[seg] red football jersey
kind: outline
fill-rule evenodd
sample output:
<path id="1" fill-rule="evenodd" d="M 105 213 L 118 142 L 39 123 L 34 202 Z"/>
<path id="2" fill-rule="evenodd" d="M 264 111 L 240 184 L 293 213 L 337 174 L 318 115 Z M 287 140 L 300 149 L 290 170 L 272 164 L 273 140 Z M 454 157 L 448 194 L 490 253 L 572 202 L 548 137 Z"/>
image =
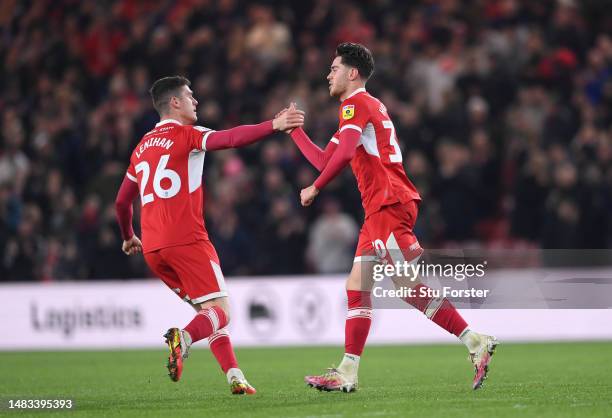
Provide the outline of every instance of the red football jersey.
<path id="1" fill-rule="evenodd" d="M 145 134 L 132 153 L 126 176 L 138 184 L 141 203 L 141 224 L 142 240 L 144 252 L 150 252 L 161 248 L 190 243 L 200 239 L 208 239 L 203 218 L 203 190 L 202 179 L 206 138 L 214 131 L 198 126 L 182 125 L 177 121 L 168 119 L 157 123 L 153 130 Z"/>
<path id="2" fill-rule="evenodd" d="M 337 142 L 339 137 L 339 133 L 346 129 L 357 129 L 361 134 L 358 148 L 350 164 L 356 178 L 366 216 L 378 211 L 381 207 L 399 202 L 404 204 L 414 200 L 421 201 L 420 195 L 406 174 L 402 162 L 402 155 L 398 142 L 394 126 L 383 103 L 368 93 L 362 88 L 355 91 L 341 103 L 339 114 L 339 129 L 331 140 Z"/>

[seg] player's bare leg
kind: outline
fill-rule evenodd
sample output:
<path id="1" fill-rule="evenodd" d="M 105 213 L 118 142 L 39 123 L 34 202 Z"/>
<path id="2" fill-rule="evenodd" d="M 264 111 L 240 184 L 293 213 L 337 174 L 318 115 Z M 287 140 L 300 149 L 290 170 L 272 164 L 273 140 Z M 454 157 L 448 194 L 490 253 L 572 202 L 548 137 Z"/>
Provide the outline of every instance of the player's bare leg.
<path id="1" fill-rule="evenodd" d="M 475 390 L 481 388 L 487 376 L 492 355 L 494 354 L 496 347 L 499 344 L 496 337 L 478 333 L 470 329 L 467 324 L 448 300 L 440 298 L 415 297 L 405 301 L 423 312 L 427 318 L 431 320 L 449 332 L 457 336 L 460 340 L 467 347 L 469 354 L 469 359 L 474 366 L 475 372 L 472 387 Z M 412 288 L 416 290 L 418 295 L 419 289 L 428 289 L 418 279 L 414 280 L 408 277 L 392 277 L 396 289 Z"/>
<path id="2" fill-rule="evenodd" d="M 348 302 L 348 310 L 345 328 L 345 353 L 339 366 L 330 368 L 322 375 L 306 376 L 305 381 L 307 385 L 318 390 L 352 392 L 358 389 L 358 373 L 360 358 L 368 335 L 371 322 L 371 305 L 370 294 L 373 283 L 371 279 L 374 262 L 366 261 L 359 261 L 354 263 L 346 283 Z"/>

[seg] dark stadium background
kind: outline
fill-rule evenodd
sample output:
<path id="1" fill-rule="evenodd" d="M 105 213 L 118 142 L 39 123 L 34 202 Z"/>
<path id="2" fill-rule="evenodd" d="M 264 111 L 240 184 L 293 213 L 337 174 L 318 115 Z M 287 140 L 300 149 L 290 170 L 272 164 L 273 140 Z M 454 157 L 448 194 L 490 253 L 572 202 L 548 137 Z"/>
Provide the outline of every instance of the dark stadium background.
<path id="1" fill-rule="evenodd" d="M 323 145 L 337 128 L 337 103 L 328 96 L 326 76 L 335 45 L 341 41 L 363 42 L 374 52 L 377 70 L 367 88 L 386 104 L 395 123 L 407 172 L 423 196 L 416 232 L 424 248 L 609 248 L 612 240 L 612 48 L 610 2 L 561 0 L 387 1 L 244 2 L 235 0 L 149 1 L 4 1 L 0 4 L 0 279 L 4 281 L 150 277 L 141 257 L 124 257 L 114 214 L 114 199 L 134 145 L 157 121 L 147 90 L 158 77 L 176 74 L 188 76 L 198 101 L 199 124 L 218 130 L 266 119 L 293 100 L 307 112 L 306 132 Z M 279 134 L 245 150 L 208 153 L 205 164 L 206 224 L 227 276 L 346 272 L 349 268 L 363 211 L 350 169 L 324 191 L 312 209 L 299 207 L 299 190 L 313 181 L 315 174 L 287 136 Z"/>

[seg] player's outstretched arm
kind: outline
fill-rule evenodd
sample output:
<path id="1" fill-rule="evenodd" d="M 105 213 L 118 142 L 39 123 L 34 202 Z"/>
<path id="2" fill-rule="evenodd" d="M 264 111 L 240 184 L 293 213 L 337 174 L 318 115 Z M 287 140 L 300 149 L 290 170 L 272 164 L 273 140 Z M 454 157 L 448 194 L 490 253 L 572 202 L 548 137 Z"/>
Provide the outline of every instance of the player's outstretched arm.
<path id="1" fill-rule="evenodd" d="M 304 156 L 319 172 L 323 171 L 337 147 L 337 143 L 333 139 L 329 142 L 324 150 L 318 147 L 308 136 L 302 128 L 297 128 L 291 132 L 291 138 Z"/>
<path id="2" fill-rule="evenodd" d="M 297 128 L 303 126 L 304 120 L 304 111 L 293 109 L 285 112 L 281 112 L 275 119 L 255 125 L 242 125 L 231 129 L 220 131 L 213 131 L 204 135 L 204 140 L 203 149 L 208 151 L 242 147 L 249 145 L 260 140 L 276 131 L 283 131 Z"/>
<path id="3" fill-rule="evenodd" d="M 133 212 L 132 203 L 138 194 L 138 188 L 137 183 L 131 180 L 126 176 L 123 181 L 118 192 L 115 203 L 116 216 L 118 221 L 123 240 L 122 249 L 128 255 L 134 254 L 142 251 L 142 245 L 138 237 L 134 235 L 132 223 Z"/>
<path id="4" fill-rule="evenodd" d="M 326 186 L 331 180 L 337 176 L 340 172 L 351 160 L 355 154 L 361 136 L 361 132 L 353 129 L 346 129 L 340 133 L 340 138 L 338 147 L 319 176 L 311 186 L 302 190 L 300 194 L 302 206 L 309 206 L 322 188 Z"/>
<path id="5" fill-rule="evenodd" d="M 319 190 L 326 186 L 331 180 L 337 176 L 340 172 L 351 160 L 354 156 L 360 139 L 361 133 L 353 129 L 347 129 L 340 133 L 339 145 L 337 149 L 331 157 L 328 163 L 317 179 L 315 180 L 314 185 Z"/>

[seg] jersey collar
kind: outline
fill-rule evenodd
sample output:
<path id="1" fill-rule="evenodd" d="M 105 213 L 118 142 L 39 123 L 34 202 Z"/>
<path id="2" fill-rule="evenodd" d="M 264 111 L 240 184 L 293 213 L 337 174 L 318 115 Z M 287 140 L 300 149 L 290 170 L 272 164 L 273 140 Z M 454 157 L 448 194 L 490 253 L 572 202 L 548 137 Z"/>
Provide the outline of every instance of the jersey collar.
<path id="1" fill-rule="evenodd" d="M 366 89 L 362 87 L 363 88 L 359 88 L 353 91 L 345 100 L 350 98 L 354 96 L 359 93 L 366 92 Z"/>
<path id="2" fill-rule="evenodd" d="M 158 127 L 165 124 L 172 123 L 180 125 L 182 125 L 180 122 L 174 119 L 166 119 L 162 120 L 154 126 L 157 127 Z"/>

